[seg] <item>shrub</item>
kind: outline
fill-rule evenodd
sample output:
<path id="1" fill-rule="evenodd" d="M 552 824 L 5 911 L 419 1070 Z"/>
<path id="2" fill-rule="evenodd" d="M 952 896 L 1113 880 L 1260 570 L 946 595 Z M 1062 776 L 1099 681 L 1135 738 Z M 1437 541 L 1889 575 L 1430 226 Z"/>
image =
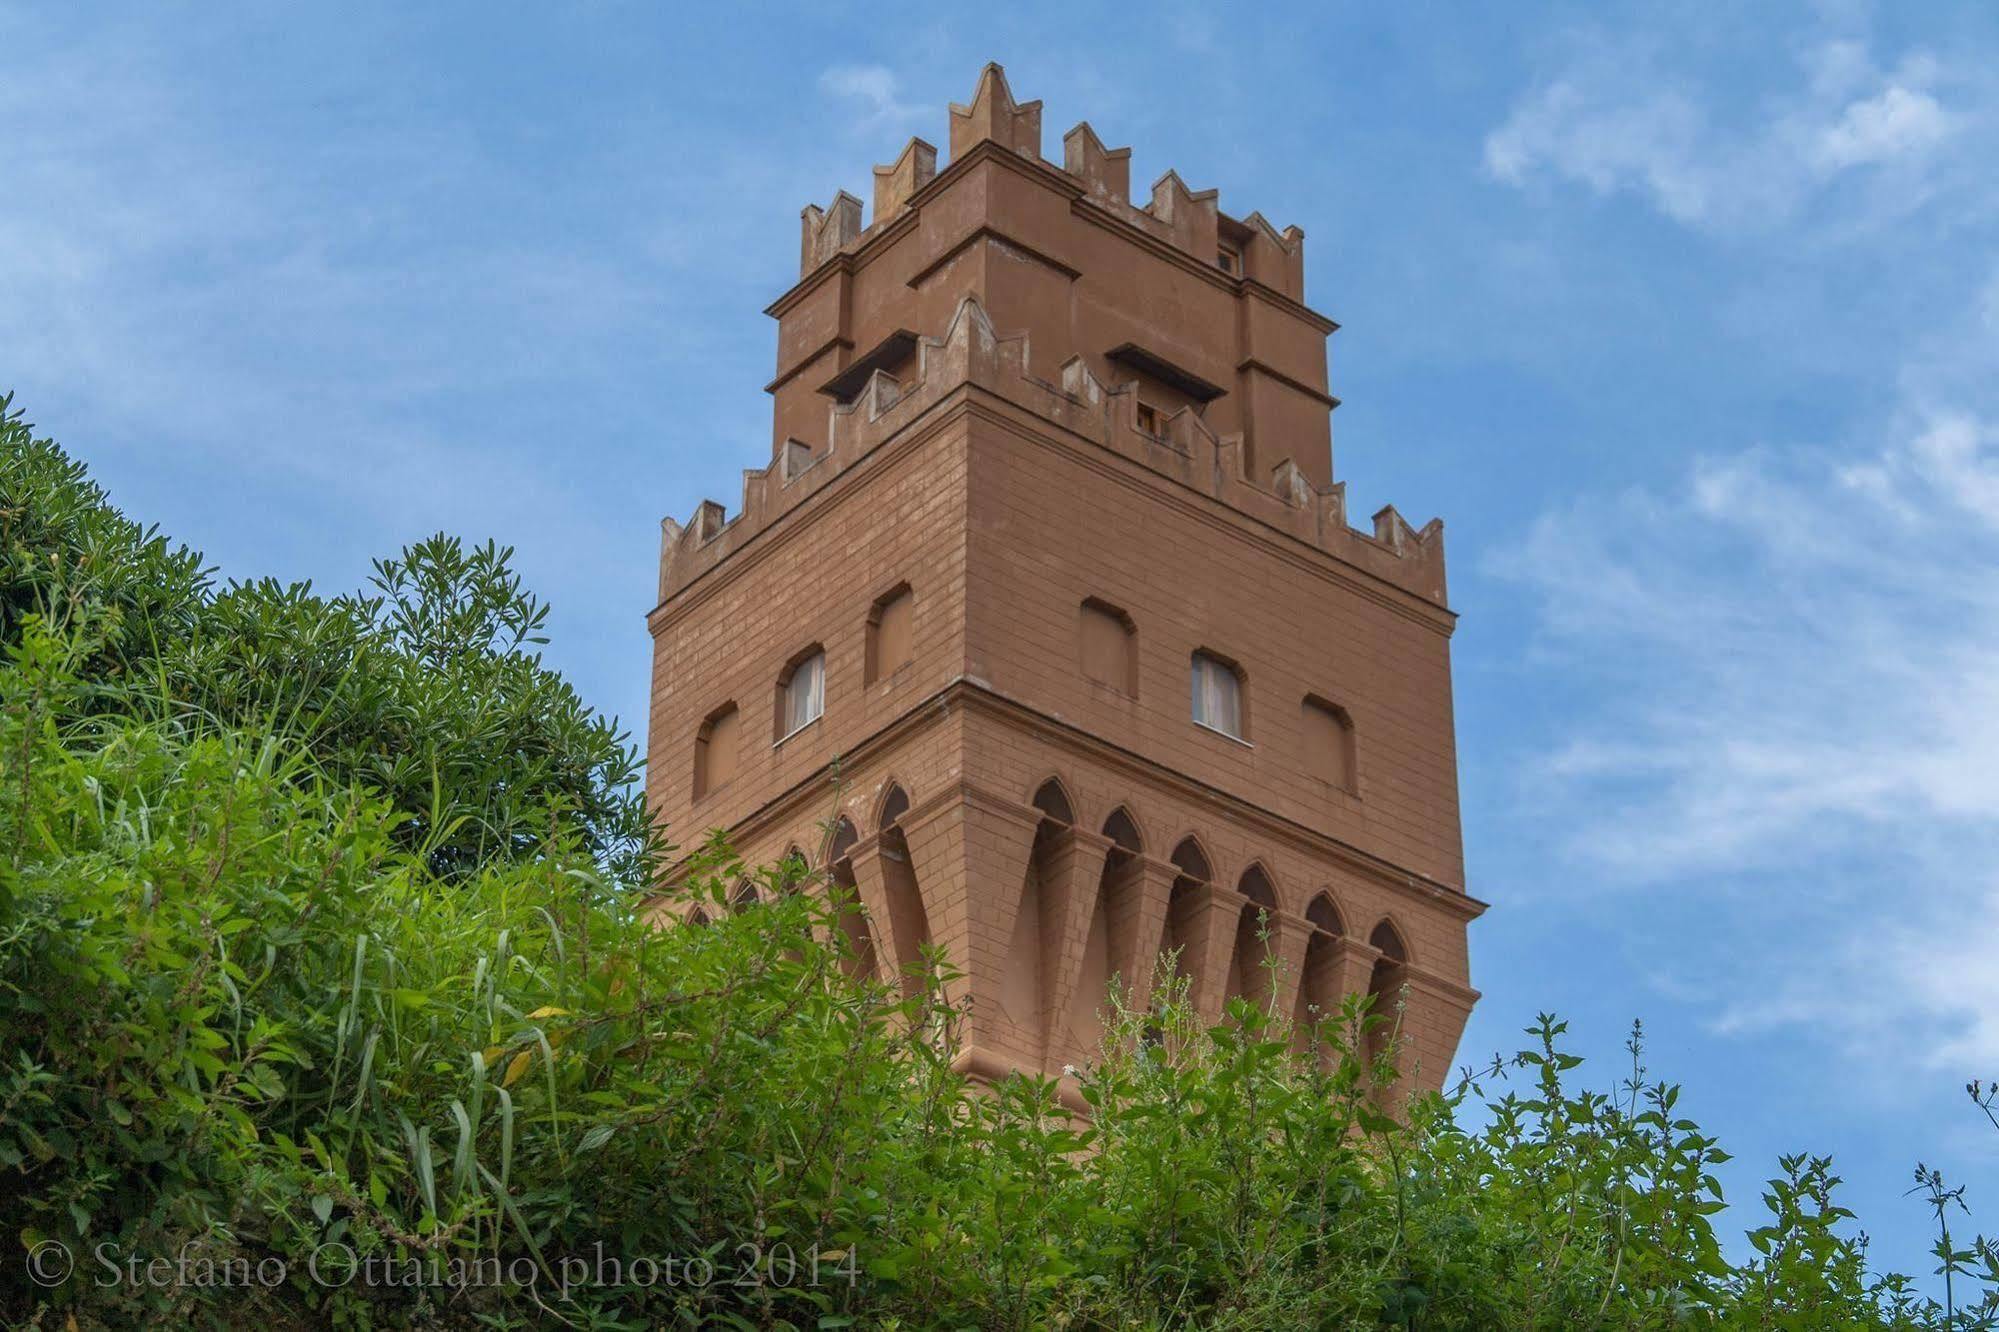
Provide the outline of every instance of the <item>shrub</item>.
<path id="1" fill-rule="evenodd" d="M 65 702 L 79 715 L 201 717 L 212 724 L 292 737 L 309 750 L 314 772 L 330 781 L 369 786 L 402 815 L 391 834 L 406 846 L 422 845 L 440 875 L 457 879 L 541 845 L 551 810 L 620 885 L 641 886 L 655 850 L 637 789 L 638 760 L 616 723 L 595 713 L 532 651 L 542 643 L 548 609 L 523 588 L 507 549 L 436 535 L 376 564 L 370 593 L 324 597 L 309 586 L 266 579 L 217 587 L 200 555 L 126 519 L 55 442 L 37 437 L 7 395 L 0 397 L 0 644 L 17 643 L 30 616 L 75 631 L 77 688 Z"/>

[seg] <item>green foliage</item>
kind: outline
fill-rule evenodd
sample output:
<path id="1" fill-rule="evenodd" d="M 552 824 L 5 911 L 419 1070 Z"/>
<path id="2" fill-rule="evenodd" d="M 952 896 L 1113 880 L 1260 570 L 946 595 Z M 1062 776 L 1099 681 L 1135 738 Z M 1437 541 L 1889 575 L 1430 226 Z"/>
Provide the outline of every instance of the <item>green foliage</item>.
<path id="1" fill-rule="evenodd" d="M 1145 1013 L 1113 1004 L 1101 1058 L 1078 1075 L 1088 1116 L 1067 1114 L 1046 1079 L 975 1088 L 952 1070 L 962 1012 L 942 959 L 917 994 L 850 978 L 842 896 L 794 864 L 753 871 L 717 842 L 699 850 L 671 908 L 713 923 L 665 924 L 634 909 L 631 860 L 607 854 L 608 809 L 577 797 L 612 773 L 600 724 L 521 651 L 542 621 L 497 554 L 436 542 L 382 568 L 369 604 L 259 584 L 212 591 L 194 559 L 123 522 L 59 454 L 15 429 L 5 460 L 5 655 L 0 674 L 0 1322 L 30 1326 L 1235 1328 L 1989 1328 L 1999 1324 L 1994 1246 L 1952 1236 L 1962 1193 L 1924 1172 L 1950 1291 L 1942 1306 L 1871 1270 L 1824 1159 L 1785 1158 L 1740 1262 L 1716 1233 L 1723 1153 L 1640 1064 L 1609 1094 L 1582 1087 L 1560 1022 L 1544 1017 L 1526 1050 L 1439 1096 L 1397 1099 L 1392 1014 L 1349 1007 L 1302 1033 L 1241 1000 L 1210 1029 L 1170 983 Z M 755 880 L 759 903 L 732 910 L 733 884 Z M 523 751 L 482 760 L 482 735 Z M 489 762 L 525 779 L 495 793 Z"/>
<path id="2" fill-rule="evenodd" d="M 368 786 L 404 816 L 393 833 L 405 846 L 423 845 L 440 875 L 456 879 L 540 845 L 558 816 L 618 884 L 640 886 L 654 849 L 636 782 L 639 761 L 614 722 L 595 714 L 533 651 L 543 643 L 548 608 L 523 589 L 506 549 L 436 535 L 376 564 L 370 593 L 329 597 L 267 579 L 216 587 L 200 556 L 125 518 L 56 443 L 36 437 L 6 396 L 0 396 L 0 645 L 18 643 L 29 616 L 72 630 L 88 650 L 77 663 L 74 715 L 183 717 L 295 738 L 306 748 L 316 778 Z"/>
<path id="3" fill-rule="evenodd" d="M 1116 1012 L 1102 1060 L 1080 1077 L 1089 1119 L 1062 1114 L 1045 1080 L 976 1090 L 951 1071 L 958 1017 L 945 970 L 917 996 L 848 978 L 838 903 L 793 864 L 755 874 L 761 903 L 732 913 L 725 892 L 748 872 L 719 844 L 700 851 L 685 896 L 715 923 L 661 926 L 640 918 L 561 819 L 532 854 L 446 881 L 379 795 L 318 777 L 300 745 L 199 721 L 78 716 L 80 646 L 29 621 L 0 676 L 0 831 L 11 871 L 1 927 L 0 1226 L 23 1250 L 58 1240 L 82 1259 L 81 1275 L 47 1290 L 0 1266 L 0 1313 L 101 1325 L 507 1326 L 558 1315 L 577 1326 L 756 1326 L 1629 1328 L 1985 1327 L 1917 1303 L 1900 1280 L 1870 1278 L 1824 1161 L 1786 1159 L 1747 1263 L 1728 1262 L 1713 1229 L 1722 1151 L 1678 1110 L 1679 1091 L 1632 1076 L 1619 1096 L 1576 1089 L 1560 1022 L 1544 1019 L 1529 1050 L 1442 1098 L 1417 1099 L 1399 1121 L 1377 1106 L 1392 1067 L 1353 1056 L 1374 1016 L 1351 1006 L 1309 1034 L 1327 1060 L 1294 1055 L 1292 1032 L 1243 1000 L 1209 1030 L 1169 986 L 1151 1013 Z M 679 1264 L 680 1282 L 634 1279 L 638 1257 Z M 179 1264 L 155 1284 L 131 1258 Z M 712 1265 L 705 1283 L 684 1276 L 689 1259 Z M 375 1265 L 336 1286 L 349 1260 Z"/>

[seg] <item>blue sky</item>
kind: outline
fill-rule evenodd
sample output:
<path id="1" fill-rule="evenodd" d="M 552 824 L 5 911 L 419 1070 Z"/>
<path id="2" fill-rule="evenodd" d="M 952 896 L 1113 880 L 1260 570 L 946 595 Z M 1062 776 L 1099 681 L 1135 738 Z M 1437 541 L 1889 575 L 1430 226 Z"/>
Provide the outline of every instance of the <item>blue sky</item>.
<path id="1" fill-rule="evenodd" d="M 1344 323 L 1333 345 L 1336 463 L 1360 514 L 1386 503 L 1448 522 L 1469 887 L 1495 906 L 1474 929 L 1474 980 L 1485 992 L 1463 1054 L 1507 1048 L 1538 1009 L 1559 1010 L 1607 1083 L 1631 1018 L 1647 1021 L 1650 1072 L 1690 1084 L 1684 1104 L 1740 1155 L 1729 1182 L 1748 1201 L 1779 1150 L 1834 1152 L 1883 1262 L 1919 1268 L 1923 1216 L 1903 1191 L 1919 1156 L 1968 1180 L 1986 1228 L 1999 1230 L 1999 1137 L 1973 1118 L 1962 1083 L 1999 1074 L 1999 160 L 1999 18 L 1986 6 L 1292 6 L 1259 12 L 1066 4 L 958 14 L 948 7 L 344 6 L 329 9 L 0 7 L 0 380 L 138 516 L 205 550 L 224 572 L 358 586 L 372 558 L 437 529 L 506 541 L 555 611 L 550 659 L 641 734 L 659 517 L 738 497 L 740 469 L 765 460 L 773 327 L 758 311 L 794 279 L 798 208 L 865 184 L 911 132 L 946 143 L 945 103 L 968 98 L 981 62 L 1004 61 L 1017 96 L 1044 99 L 1045 148 L 1079 118 L 1134 152 L 1135 182 L 1167 170 L 1308 234 L 1308 300 Z"/>

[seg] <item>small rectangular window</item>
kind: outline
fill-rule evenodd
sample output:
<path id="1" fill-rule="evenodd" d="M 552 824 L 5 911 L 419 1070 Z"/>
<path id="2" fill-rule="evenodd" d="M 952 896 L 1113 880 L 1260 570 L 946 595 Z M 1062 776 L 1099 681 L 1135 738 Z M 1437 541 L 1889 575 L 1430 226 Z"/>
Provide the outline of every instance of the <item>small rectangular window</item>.
<path id="1" fill-rule="evenodd" d="M 1082 670 L 1086 678 L 1111 687 L 1129 696 L 1136 696 L 1135 630 L 1128 616 L 1110 604 L 1091 598 L 1082 604 L 1080 648 Z"/>
<path id="2" fill-rule="evenodd" d="M 913 594 L 905 583 L 875 603 L 868 625 L 865 679 L 871 684 L 890 677 L 913 659 Z"/>
<path id="3" fill-rule="evenodd" d="M 1232 246 L 1224 244 L 1219 246 L 1216 262 L 1219 268 L 1230 275 L 1239 277 L 1244 273 L 1242 251 Z"/>
<path id="4" fill-rule="evenodd" d="M 726 784 L 735 774 L 738 764 L 739 712 L 731 703 L 714 713 L 703 725 L 696 739 L 694 793 L 696 800 Z"/>
<path id="5" fill-rule="evenodd" d="M 1306 748 L 1307 770 L 1315 777 L 1349 793 L 1355 791 L 1355 751 L 1353 727 L 1350 716 L 1344 709 L 1314 695 L 1304 699 L 1302 735 Z"/>
<path id="6" fill-rule="evenodd" d="M 1157 437 L 1160 433 L 1160 417 L 1157 408 L 1141 401 L 1136 407 L 1136 423 L 1139 431 Z"/>
<path id="7" fill-rule="evenodd" d="M 787 482 L 801 475 L 812 466 L 814 460 L 810 446 L 796 439 L 787 439 L 782 449 L 782 477 Z"/>
<path id="8" fill-rule="evenodd" d="M 1197 652 L 1192 656 L 1191 687 L 1192 720 L 1240 740 L 1243 736 L 1240 677 L 1231 665 L 1205 652 Z"/>
<path id="9" fill-rule="evenodd" d="M 824 705 L 824 673 L 825 663 L 823 651 L 816 651 L 794 665 L 782 687 L 781 738 L 788 736 L 821 717 Z"/>

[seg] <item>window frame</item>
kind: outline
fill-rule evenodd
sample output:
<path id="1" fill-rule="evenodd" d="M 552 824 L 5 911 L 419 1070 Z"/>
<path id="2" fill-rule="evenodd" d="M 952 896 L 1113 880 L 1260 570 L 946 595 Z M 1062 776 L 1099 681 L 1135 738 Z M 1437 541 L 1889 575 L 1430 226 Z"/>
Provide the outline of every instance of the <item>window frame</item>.
<path id="1" fill-rule="evenodd" d="M 823 718 L 825 711 L 826 675 L 826 654 L 823 644 L 815 644 L 793 655 L 778 679 L 775 714 L 776 745 L 781 745 Z M 816 661 L 816 709 L 808 716 L 792 725 L 793 710 L 791 705 L 799 671 Z"/>
<path id="2" fill-rule="evenodd" d="M 1198 647 L 1190 654 L 1189 677 L 1190 720 L 1198 727 L 1246 746 L 1252 746 L 1249 739 L 1250 715 L 1246 676 L 1239 663 L 1211 649 Z M 1202 707 L 1204 664 L 1222 672 L 1233 681 L 1235 731 L 1207 719 Z"/>

